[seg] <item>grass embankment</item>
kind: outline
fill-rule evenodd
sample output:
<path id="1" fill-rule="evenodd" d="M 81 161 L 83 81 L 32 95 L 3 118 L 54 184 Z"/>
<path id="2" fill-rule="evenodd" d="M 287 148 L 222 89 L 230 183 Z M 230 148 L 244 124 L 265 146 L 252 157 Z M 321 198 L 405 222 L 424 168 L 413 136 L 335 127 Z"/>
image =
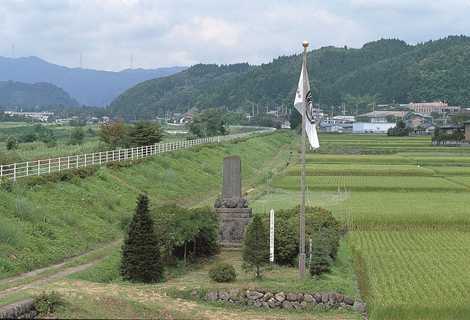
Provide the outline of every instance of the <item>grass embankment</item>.
<path id="1" fill-rule="evenodd" d="M 118 169 L 100 168 L 95 175 L 84 179 L 73 179 L 69 182 L 50 183 L 29 187 L 20 181 L 11 192 L 0 190 L 0 278 L 41 267 L 84 252 L 122 236 L 122 228 L 134 210 L 137 193 L 147 192 L 154 204 L 176 202 L 182 205 L 196 204 L 208 198 L 214 199 L 220 188 L 223 157 L 229 155 L 241 155 L 242 161 L 244 182 L 247 188 L 264 181 L 274 168 L 285 166 L 290 154 L 290 149 L 294 137 L 285 132 L 270 134 L 227 144 L 201 147 L 162 155 L 132 166 Z"/>
<path id="2" fill-rule="evenodd" d="M 334 215 L 351 228 L 348 242 L 356 256 L 357 275 L 363 296 L 368 303 L 370 319 L 470 319 L 469 298 L 469 280 L 464 271 L 469 264 L 470 218 L 469 176 L 470 148 L 432 147 L 429 137 L 390 138 L 385 136 L 363 135 L 321 135 L 321 153 L 309 154 L 307 158 L 308 188 L 307 201 L 308 205 L 318 205 L 332 210 Z M 299 166 L 295 164 L 288 168 L 284 174 L 273 179 L 271 192 L 262 196 L 253 203 L 254 211 L 264 212 L 271 207 L 279 209 L 291 207 L 299 202 Z"/>

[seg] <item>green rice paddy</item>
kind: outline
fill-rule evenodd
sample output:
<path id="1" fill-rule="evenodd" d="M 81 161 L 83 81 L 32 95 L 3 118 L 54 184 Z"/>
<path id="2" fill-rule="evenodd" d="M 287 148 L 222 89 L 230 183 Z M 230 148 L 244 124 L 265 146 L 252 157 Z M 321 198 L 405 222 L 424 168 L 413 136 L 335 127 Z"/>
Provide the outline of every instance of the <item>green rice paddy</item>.
<path id="1" fill-rule="evenodd" d="M 349 229 L 348 245 L 353 248 L 357 259 L 363 262 L 357 271 L 363 298 L 367 301 L 370 319 L 470 319 L 470 274 L 466 271 L 470 261 L 470 148 L 432 146 L 430 137 L 415 137 L 397 138 L 375 135 L 338 135 L 328 134 L 320 136 L 321 150 L 307 155 L 307 204 L 329 208 Z M 297 205 L 300 199 L 300 165 L 292 162 L 282 175 L 274 177 L 266 194 L 252 201 L 255 212 L 266 212 L 271 208 L 278 209 L 287 208 Z"/>

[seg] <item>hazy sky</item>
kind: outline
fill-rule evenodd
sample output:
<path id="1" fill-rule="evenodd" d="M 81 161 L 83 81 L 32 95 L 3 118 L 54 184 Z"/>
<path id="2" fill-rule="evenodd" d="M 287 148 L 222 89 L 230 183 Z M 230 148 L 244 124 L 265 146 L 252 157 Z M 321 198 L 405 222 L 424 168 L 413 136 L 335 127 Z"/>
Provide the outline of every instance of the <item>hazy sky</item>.
<path id="1" fill-rule="evenodd" d="M 358 47 L 369 41 L 385 38 L 399 38 L 411 43 L 420 42 L 455 34 L 470 34 L 470 0 L 309 0 L 221 0 L 217 1 L 201 0 L 0 0 L 0 56 L 11 56 L 13 43 L 15 56 L 38 56 L 55 63 L 73 67 L 79 66 L 81 52 L 84 67 L 111 70 L 118 70 L 130 67 L 131 55 L 134 55 L 134 67 L 148 68 L 177 65 L 189 65 L 197 63 L 221 63 L 248 62 L 256 64 L 268 62 L 277 56 L 301 51 L 301 40 L 308 39 L 314 48 L 327 45 Z"/>

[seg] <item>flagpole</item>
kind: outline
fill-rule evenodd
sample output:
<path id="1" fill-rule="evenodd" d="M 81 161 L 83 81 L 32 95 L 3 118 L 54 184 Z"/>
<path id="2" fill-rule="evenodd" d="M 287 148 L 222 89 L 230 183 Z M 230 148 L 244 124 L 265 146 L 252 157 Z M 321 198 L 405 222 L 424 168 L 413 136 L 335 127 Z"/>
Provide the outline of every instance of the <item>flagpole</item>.
<path id="1" fill-rule="evenodd" d="M 306 113 L 307 107 L 305 101 L 304 110 L 302 114 L 302 124 L 301 147 L 301 199 L 299 221 L 300 226 L 299 229 L 300 238 L 299 245 L 299 275 L 302 279 L 305 275 L 305 262 L 306 258 L 305 253 L 305 152 L 306 146 L 305 148 L 306 128 L 305 130 L 306 122 Z M 303 56 L 303 64 L 306 68 L 307 64 L 307 49 L 309 45 L 308 41 L 304 41 L 303 44 L 304 49 Z M 304 89 L 306 78 L 304 74 Z"/>

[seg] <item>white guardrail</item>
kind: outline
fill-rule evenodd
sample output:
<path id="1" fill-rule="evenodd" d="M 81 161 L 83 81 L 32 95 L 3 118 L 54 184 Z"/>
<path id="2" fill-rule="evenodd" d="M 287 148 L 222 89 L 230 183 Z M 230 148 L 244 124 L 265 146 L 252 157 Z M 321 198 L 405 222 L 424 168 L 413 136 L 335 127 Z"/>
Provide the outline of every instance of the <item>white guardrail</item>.
<path id="1" fill-rule="evenodd" d="M 16 181 L 19 178 L 34 176 L 46 175 L 55 172 L 86 167 L 103 165 L 112 162 L 116 162 L 140 159 L 158 155 L 162 153 L 191 148 L 194 146 L 208 144 L 215 144 L 247 137 L 257 134 L 274 132 L 275 128 L 258 128 L 258 130 L 244 133 L 230 135 L 209 137 L 205 138 L 164 143 L 160 143 L 151 145 L 125 149 L 121 149 L 77 155 L 16 163 L 4 165 L 0 165 L 0 180 L 5 178 Z"/>

